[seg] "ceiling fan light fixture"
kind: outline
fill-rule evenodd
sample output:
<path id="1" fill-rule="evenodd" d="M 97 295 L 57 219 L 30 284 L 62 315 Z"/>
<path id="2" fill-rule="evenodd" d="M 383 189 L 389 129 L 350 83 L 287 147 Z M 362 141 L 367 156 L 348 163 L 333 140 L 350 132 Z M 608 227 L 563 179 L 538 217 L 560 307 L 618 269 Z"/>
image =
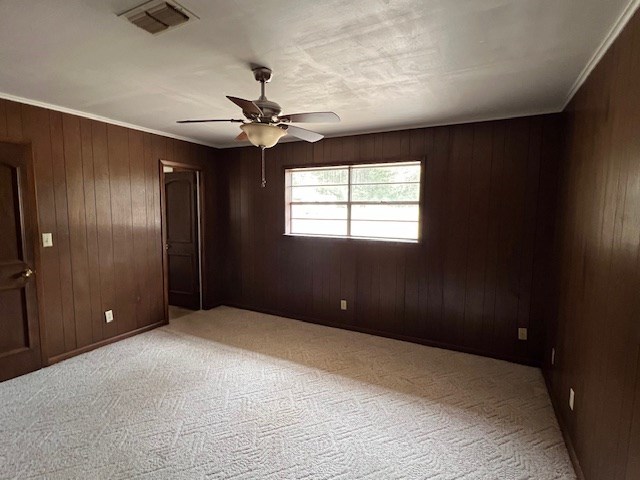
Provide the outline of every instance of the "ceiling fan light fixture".
<path id="1" fill-rule="evenodd" d="M 287 134 L 286 130 L 274 125 L 259 123 L 247 123 L 240 126 L 240 127 L 246 134 L 250 142 L 257 147 L 270 148 L 277 144 L 280 139 Z"/>

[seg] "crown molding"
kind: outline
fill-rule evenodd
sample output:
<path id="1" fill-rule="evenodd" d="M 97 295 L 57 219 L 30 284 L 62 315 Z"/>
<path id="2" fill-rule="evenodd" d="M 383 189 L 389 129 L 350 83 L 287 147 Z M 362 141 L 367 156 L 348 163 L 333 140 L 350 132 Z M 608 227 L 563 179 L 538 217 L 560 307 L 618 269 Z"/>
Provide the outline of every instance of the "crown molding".
<path id="1" fill-rule="evenodd" d="M 627 6 L 622 12 L 609 31 L 573 84 L 559 110 L 564 111 L 573 98 L 598 64 L 633 16 L 640 5 L 640 0 L 630 0 Z"/>
<path id="2" fill-rule="evenodd" d="M 479 123 L 509 120 L 513 119 L 557 114 L 561 113 L 561 110 L 554 108 L 537 110 L 529 110 L 517 113 L 501 115 L 474 117 L 474 118 L 444 121 L 437 121 L 396 126 L 386 128 L 370 129 L 343 132 L 323 135 L 325 139 L 338 138 L 374 134 L 390 133 L 394 132 L 427 128 L 446 127 Z M 224 143 L 214 147 L 220 149 L 226 149 L 248 147 L 254 147 L 247 141 L 231 143 Z M 304 140 L 285 136 L 276 144 L 278 145 L 287 143 L 304 142 Z"/>
<path id="3" fill-rule="evenodd" d="M 192 138 L 173 134 L 168 132 L 152 129 L 102 116 L 61 106 L 17 96 L 15 95 L 0 92 L 0 99 L 3 99 L 56 111 L 86 118 L 109 124 L 115 125 L 127 128 L 157 135 L 197 144 L 215 148 L 219 148 L 217 145 Z"/>

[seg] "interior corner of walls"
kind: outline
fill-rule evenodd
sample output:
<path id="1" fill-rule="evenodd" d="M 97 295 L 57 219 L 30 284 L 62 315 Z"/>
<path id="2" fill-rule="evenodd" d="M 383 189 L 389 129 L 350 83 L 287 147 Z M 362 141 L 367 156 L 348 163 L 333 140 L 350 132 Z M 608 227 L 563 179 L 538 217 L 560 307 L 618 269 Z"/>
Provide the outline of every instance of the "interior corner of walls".
<path id="1" fill-rule="evenodd" d="M 571 87 L 564 101 L 558 111 L 565 111 L 568 105 L 597 66 L 638 10 L 640 6 L 640 0 L 629 0 L 627 6 L 616 20 L 603 40 L 599 45 Z"/>

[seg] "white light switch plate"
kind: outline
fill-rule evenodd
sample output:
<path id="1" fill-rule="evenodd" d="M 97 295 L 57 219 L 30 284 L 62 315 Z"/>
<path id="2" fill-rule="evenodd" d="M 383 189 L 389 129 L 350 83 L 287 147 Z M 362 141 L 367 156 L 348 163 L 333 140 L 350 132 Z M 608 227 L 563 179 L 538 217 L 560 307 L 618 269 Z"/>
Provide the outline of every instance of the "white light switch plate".
<path id="1" fill-rule="evenodd" d="M 42 236 L 42 243 L 43 247 L 47 248 L 53 246 L 52 233 L 43 233 Z"/>
<path id="2" fill-rule="evenodd" d="M 569 406 L 572 411 L 574 410 L 574 406 L 575 394 L 574 390 L 571 388 L 570 387 L 569 402 Z"/>
<path id="3" fill-rule="evenodd" d="M 104 315 L 105 315 L 106 324 L 107 323 L 111 323 L 114 319 L 112 310 L 106 310 Z"/>
<path id="4" fill-rule="evenodd" d="M 341 300 L 340 302 L 340 306 L 341 310 L 347 310 L 347 301 L 345 300 Z"/>

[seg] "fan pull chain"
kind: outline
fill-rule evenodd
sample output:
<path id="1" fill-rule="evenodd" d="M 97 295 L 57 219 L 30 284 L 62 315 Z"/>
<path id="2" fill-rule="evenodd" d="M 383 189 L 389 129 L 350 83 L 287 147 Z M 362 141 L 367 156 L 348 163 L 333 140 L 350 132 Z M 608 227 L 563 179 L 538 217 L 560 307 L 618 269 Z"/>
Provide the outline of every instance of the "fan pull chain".
<path id="1" fill-rule="evenodd" d="M 261 148 L 261 166 L 262 178 L 261 187 L 264 188 L 266 187 L 265 168 L 265 148 L 263 145 Z"/>

